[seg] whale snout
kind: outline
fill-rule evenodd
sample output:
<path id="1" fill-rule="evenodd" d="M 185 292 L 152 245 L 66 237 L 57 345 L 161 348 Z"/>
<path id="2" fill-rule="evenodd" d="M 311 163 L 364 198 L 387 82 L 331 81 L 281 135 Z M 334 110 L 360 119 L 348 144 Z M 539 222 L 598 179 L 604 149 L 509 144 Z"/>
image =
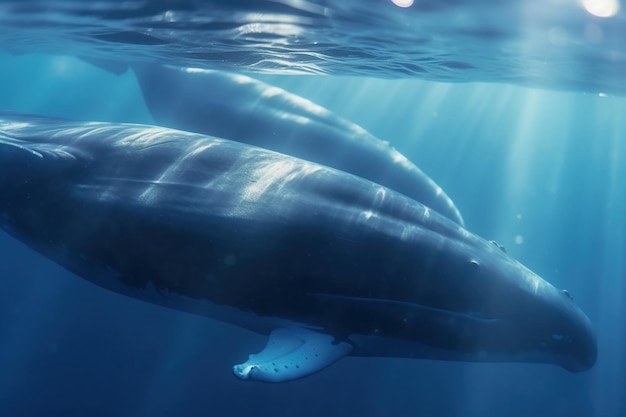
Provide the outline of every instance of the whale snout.
<path id="1" fill-rule="evenodd" d="M 556 290 L 546 300 L 546 305 L 550 307 L 543 313 L 543 317 L 535 315 L 535 320 L 543 320 L 545 328 L 544 339 L 541 344 L 554 358 L 553 362 L 570 372 L 580 372 L 588 370 L 596 363 L 598 352 L 596 337 L 590 320 L 568 293 Z"/>
<path id="2" fill-rule="evenodd" d="M 572 353 L 564 355 L 564 361 L 560 364 L 566 370 L 572 372 L 580 372 L 589 370 L 594 366 L 597 360 L 598 352 L 597 342 L 595 334 L 592 329 L 591 323 L 587 316 L 579 310 L 581 316 L 578 320 L 576 329 L 572 337 L 569 350 Z"/>

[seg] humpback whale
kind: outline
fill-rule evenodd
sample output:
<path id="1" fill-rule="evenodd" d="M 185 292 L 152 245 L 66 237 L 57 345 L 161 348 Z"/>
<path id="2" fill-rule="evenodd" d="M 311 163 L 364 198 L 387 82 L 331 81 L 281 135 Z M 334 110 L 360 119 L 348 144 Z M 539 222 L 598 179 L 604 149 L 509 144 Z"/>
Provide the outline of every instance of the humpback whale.
<path id="1" fill-rule="evenodd" d="M 597 347 L 589 320 L 568 294 L 554 287 L 494 245 L 417 201 L 374 182 L 332 168 L 240 142 L 159 127 L 125 124 L 69 121 L 0 112 L 0 227 L 37 251 L 81 277 L 110 290 L 162 306 L 211 317 L 269 336 L 266 348 L 232 368 L 236 377 L 246 380 L 280 382 L 305 377 L 346 356 L 423 358 L 459 361 L 505 361 L 551 363 L 570 371 L 583 371 L 595 364 Z"/>
<path id="2" fill-rule="evenodd" d="M 361 127 L 337 116 L 328 110 L 310 101 L 281 89 L 243 75 L 210 70 L 146 64 L 136 64 L 132 66 L 140 85 L 146 105 L 157 125 L 205 134 L 246 143 L 287 154 L 342 170 L 363 177 L 409 196 L 462 225 L 463 221 L 460 213 L 453 202 L 439 186 L 416 166 L 388 143 L 378 139 Z"/>

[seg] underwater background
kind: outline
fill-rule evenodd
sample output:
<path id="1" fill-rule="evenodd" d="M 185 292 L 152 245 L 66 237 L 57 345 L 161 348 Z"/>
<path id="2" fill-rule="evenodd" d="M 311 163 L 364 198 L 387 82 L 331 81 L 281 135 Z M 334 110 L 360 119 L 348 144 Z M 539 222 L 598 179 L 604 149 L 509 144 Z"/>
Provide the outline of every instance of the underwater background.
<path id="1" fill-rule="evenodd" d="M 255 77 L 306 98 L 359 125 L 394 146 L 442 186 L 460 208 L 469 231 L 506 246 L 507 252 L 557 287 L 566 288 L 593 323 L 598 338 L 599 360 L 592 370 L 574 375 L 552 365 L 455 363 L 424 360 L 347 358 L 315 375 L 286 384 L 243 383 L 232 376 L 230 367 L 263 347 L 266 338 L 238 328 L 200 317 L 158 307 L 109 292 L 73 275 L 2 232 L 0 242 L 0 416 L 417 416 L 626 416 L 626 97 L 622 94 L 626 71 L 620 58 L 602 66 L 590 56 L 587 68 L 605 68 L 597 71 L 582 71 L 583 77 L 599 77 L 582 86 L 560 82 L 581 68 L 573 67 L 537 83 L 508 82 L 501 78 L 489 83 L 489 73 L 435 81 L 389 73 L 382 79 L 379 72 L 349 73 L 336 66 L 334 75 L 296 75 L 249 72 Z M 133 73 L 116 74 L 77 58 L 83 52 L 64 49 L 16 52 L 7 47 L 0 55 L 0 109 L 82 120 L 152 123 Z M 626 43 L 616 46 L 623 55 Z"/>

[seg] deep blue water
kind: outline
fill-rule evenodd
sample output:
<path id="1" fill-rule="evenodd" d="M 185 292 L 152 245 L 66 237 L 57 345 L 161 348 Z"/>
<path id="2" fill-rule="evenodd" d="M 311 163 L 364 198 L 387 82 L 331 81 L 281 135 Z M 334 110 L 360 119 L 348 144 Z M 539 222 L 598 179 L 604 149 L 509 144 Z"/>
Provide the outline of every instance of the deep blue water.
<path id="1" fill-rule="evenodd" d="M 259 45 L 260 51 L 276 60 L 255 76 L 322 105 L 387 140 L 436 180 L 456 202 L 470 231 L 503 244 L 509 253 L 559 288 L 567 288 L 595 325 L 600 355 L 594 369 L 576 375 L 547 364 L 470 364 L 415 360 L 346 358 L 317 374 L 295 382 L 276 385 L 240 382 L 231 375 L 231 366 L 265 345 L 265 338 L 219 322 L 157 307 L 103 290 L 67 272 L 3 233 L 0 237 L 0 416 L 242 416 L 246 415 L 273 416 L 625 416 L 626 276 L 626 99 L 623 95 L 625 44 L 616 42 L 624 14 L 604 20 L 588 17 L 580 7 L 564 18 L 567 34 L 592 22 L 605 31 L 600 41 L 571 40 L 563 55 L 542 55 L 544 72 L 534 71 L 536 49 L 501 48 L 506 44 L 533 46 L 521 33 L 540 33 L 543 21 L 554 22 L 555 3 L 531 25 L 474 20 L 480 10 L 503 8 L 486 1 L 470 7 L 460 2 L 424 3 L 438 19 L 455 16 L 448 26 L 499 27 L 509 35 L 460 36 L 433 29 L 423 51 L 426 74 L 397 69 L 415 62 L 415 58 L 404 53 L 414 39 L 385 38 L 399 61 L 379 54 L 386 47 L 372 47 L 357 36 L 336 43 L 370 51 L 369 58 L 341 52 L 335 60 L 320 56 L 310 40 L 297 46 L 320 61 L 297 57 L 292 43 L 279 46 L 290 62 L 314 64 L 335 76 L 300 76 L 280 74 L 291 70 L 277 50 Z M 0 54 L 0 109 L 85 120 L 152 122 L 132 73 L 113 74 L 71 56 L 113 57 L 114 50 L 126 54 L 142 51 L 151 59 L 231 68 L 252 65 L 249 40 L 228 47 L 240 53 L 212 59 L 176 57 L 172 50 L 187 52 L 185 43 L 150 49 L 149 42 L 101 42 L 87 36 L 44 42 L 31 27 L 44 16 L 61 23 L 59 33 L 76 21 L 70 17 L 39 7 L 37 18 L 23 29 L 0 30 L 4 52 Z M 319 29 L 357 18 L 371 30 L 378 24 L 386 31 L 392 30 L 350 1 L 344 9 L 327 14 L 336 19 L 322 27 L 313 11 L 293 24 L 313 38 L 323 32 L 333 41 L 342 37 Z M 96 14 L 88 19 L 111 26 L 138 22 Z M 232 9 L 252 7 L 244 1 L 221 5 L 221 17 Z M 285 5 L 301 4 L 311 8 L 320 2 L 273 2 L 281 14 Z M 220 32 L 216 49 L 221 53 L 232 32 Z M 506 16 L 519 16 L 519 4 L 511 3 Z M 471 62 L 471 66 L 441 65 L 443 53 L 447 62 Z M 213 44 L 199 42 L 205 54 Z M 447 49 L 442 39 L 457 45 Z M 576 5 L 561 2 L 563 10 Z M 20 48 L 29 53 L 10 54 Z M 493 50 L 505 51 L 495 58 Z"/>

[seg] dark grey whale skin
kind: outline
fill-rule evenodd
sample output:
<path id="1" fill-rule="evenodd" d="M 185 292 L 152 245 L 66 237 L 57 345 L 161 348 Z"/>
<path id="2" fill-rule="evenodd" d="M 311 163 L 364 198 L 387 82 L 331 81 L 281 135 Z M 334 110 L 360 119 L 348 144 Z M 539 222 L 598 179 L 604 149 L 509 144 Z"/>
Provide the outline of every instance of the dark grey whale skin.
<path id="1" fill-rule="evenodd" d="M 523 361 L 552 363 L 574 372 L 590 368 L 596 360 L 596 344 L 589 320 L 567 294 L 553 287 L 498 248 L 416 201 L 373 182 L 334 169 L 241 143 L 163 128 L 137 125 L 74 122 L 8 113 L 0 113 L 0 227 L 77 275 L 108 289 L 160 305 L 228 321 L 265 334 L 277 323 L 287 322 L 335 336 L 354 345 L 353 355 L 420 357 L 451 360 L 488 361 Z M 249 317 L 245 321 L 231 318 L 231 312 Z"/>
<path id="2" fill-rule="evenodd" d="M 147 64 L 136 64 L 132 66 L 140 85 L 145 102 L 157 125 L 206 134 L 250 144 L 283 153 L 342 170 L 365 178 L 407 195 L 458 223 L 463 225 L 463 219 L 455 204 L 434 181 L 388 143 L 377 138 L 359 126 L 335 115 L 328 110 L 294 94 L 246 76 L 226 72 Z"/>

